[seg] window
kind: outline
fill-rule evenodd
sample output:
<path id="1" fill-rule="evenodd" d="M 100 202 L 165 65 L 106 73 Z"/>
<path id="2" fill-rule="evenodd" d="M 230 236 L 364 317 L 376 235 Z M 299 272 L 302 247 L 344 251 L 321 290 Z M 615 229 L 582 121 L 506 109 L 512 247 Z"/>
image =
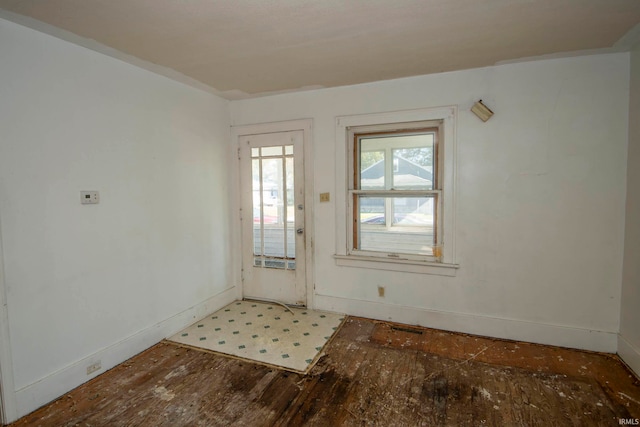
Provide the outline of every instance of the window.
<path id="1" fill-rule="evenodd" d="M 336 139 L 338 146 L 336 160 L 337 178 L 344 181 L 344 187 L 336 189 L 338 231 L 336 237 L 337 244 L 335 259 L 339 265 L 447 275 L 455 275 L 454 207 L 455 175 L 455 140 L 454 129 L 455 107 L 438 108 L 342 117 L 337 118 Z"/>
<path id="2" fill-rule="evenodd" d="M 441 255 L 438 244 L 438 222 L 441 196 L 438 157 L 438 145 L 439 123 L 427 123 L 433 127 L 384 131 L 377 131 L 370 129 L 353 129 L 353 152 L 350 160 L 354 173 L 349 188 L 352 210 L 353 236 L 350 250 L 372 255 L 383 254 L 390 258 L 411 257 L 430 257 L 435 262 Z"/>

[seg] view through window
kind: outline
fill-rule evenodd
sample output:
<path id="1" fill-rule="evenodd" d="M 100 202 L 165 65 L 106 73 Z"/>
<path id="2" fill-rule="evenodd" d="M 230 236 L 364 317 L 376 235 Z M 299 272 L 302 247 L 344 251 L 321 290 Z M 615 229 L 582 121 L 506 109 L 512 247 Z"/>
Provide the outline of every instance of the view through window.
<path id="1" fill-rule="evenodd" d="M 254 266 L 272 268 L 295 269 L 294 197 L 294 172 L 293 145 L 253 148 L 252 153 L 253 228 Z"/>

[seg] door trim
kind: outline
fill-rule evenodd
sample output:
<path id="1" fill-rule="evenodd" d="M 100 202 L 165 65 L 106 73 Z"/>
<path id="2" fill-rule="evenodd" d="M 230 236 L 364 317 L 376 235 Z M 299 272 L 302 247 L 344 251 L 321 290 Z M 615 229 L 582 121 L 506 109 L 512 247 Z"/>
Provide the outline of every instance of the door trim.
<path id="1" fill-rule="evenodd" d="M 305 233 L 305 264 L 306 304 L 307 308 L 313 308 L 314 276 L 314 256 L 313 251 L 314 234 L 313 213 L 314 209 L 313 170 L 313 164 L 312 160 L 313 146 L 312 135 L 313 119 L 301 119 L 288 121 L 231 126 L 231 163 L 237 166 L 231 178 L 231 210 L 233 243 L 232 252 L 232 260 L 233 270 L 232 279 L 236 285 L 236 298 L 241 299 L 243 295 L 242 268 L 242 240 L 240 215 L 241 211 L 240 180 L 239 138 L 250 135 L 296 131 L 303 131 L 304 193 L 305 209 L 304 213 Z"/>
<path id="2" fill-rule="evenodd" d="M 4 265 L 3 243 L 1 229 L 1 218 L 0 221 L 0 424 L 7 424 L 18 419 L 16 396 L 14 384 L 12 356 L 8 318 L 7 299 Z"/>

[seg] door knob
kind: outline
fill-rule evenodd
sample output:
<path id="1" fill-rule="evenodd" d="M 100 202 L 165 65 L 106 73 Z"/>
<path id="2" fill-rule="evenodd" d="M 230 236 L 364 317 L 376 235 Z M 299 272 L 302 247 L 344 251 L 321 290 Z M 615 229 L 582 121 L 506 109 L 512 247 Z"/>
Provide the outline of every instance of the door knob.
<path id="1" fill-rule="evenodd" d="M 303 234 L 304 229 L 302 228 L 298 228 L 296 231 L 297 234 Z"/>

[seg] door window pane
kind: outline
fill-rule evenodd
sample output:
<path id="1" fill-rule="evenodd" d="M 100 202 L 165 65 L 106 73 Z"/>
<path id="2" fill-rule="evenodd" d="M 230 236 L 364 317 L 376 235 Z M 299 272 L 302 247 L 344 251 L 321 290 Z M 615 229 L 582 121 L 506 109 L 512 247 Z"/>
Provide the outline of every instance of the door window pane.
<path id="1" fill-rule="evenodd" d="M 262 147 L 261 150 L 262 151 L 261 155 L 265 157 L 268 156 L 282 156 L 283 152 L 283 147 L 281 146 L 276 146 L 274 147 Z"/>
<path id="2" fill-rule="evenodd" d="M 293 191 L 294 187 L 294 171 L 293 152 L 286 154 L 285 145 L 274 147 L 260 147 L 257 158 L 252 158 L 252 181 L 254 266 L 261 267 L 295 269 L 295 262 L 287 263 L 285 259 L 295 259 L 295 217 Z"/>
<path id="3" fill-rule="evenodd" d="M 286 250 L 286 258 L 295 258 L 295 217 L 294 194 L 294 161 L 292 157 L 288 157 L 285 160 L 286 171 L 285 169 L 285 190 L 284 194 L 287 198 L 283 202 L 283 209 L 285 216 L 284 226 L 285 228 Z"/>

